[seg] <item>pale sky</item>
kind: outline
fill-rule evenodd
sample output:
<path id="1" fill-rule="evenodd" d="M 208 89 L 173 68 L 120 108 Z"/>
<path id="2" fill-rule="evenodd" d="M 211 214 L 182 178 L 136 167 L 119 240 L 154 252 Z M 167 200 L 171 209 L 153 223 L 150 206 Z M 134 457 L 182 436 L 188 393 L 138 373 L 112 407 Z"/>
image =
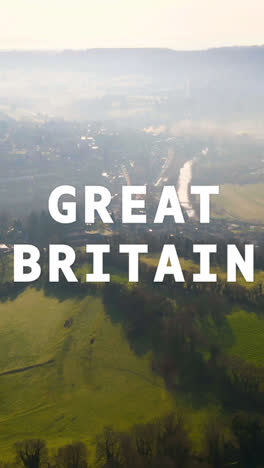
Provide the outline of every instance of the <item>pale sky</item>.
<path id="1" fill-rule="evenodd" d="M 264 0 L 0 0 L 0 49 L 62 49 L 66 48 L 79 49 L 98 47 L 167 47 L 177 49 L 202 49 L 221 46 L 264 44 Z"/>

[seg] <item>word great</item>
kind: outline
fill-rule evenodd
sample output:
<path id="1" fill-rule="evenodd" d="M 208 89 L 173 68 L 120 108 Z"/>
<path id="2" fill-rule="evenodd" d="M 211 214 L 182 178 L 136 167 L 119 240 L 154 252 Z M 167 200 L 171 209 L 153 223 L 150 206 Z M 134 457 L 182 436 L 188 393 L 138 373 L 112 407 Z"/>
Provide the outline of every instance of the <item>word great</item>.
<path id="1" fill-rule="evenodd" d="M 106 187 L 100 186 L 85 186 L 85 223 L 90 224 L 95 223 L 95 213 L 98 213 L 103 223 L 113 223 L 113 220 L 107 208 L 110 204 L 111 200 L 111 193 Z M 133 209 L 145 209 L 145 201 L 142 197 L 146 194 L 146 186 L 124 186 L 122 189 L 122 223 L 147 223 L 147 218 L 146 214 L 137 214 L 133 213 Z M 54 220 L 59 223 L 66 224 L 74 223 L 76 220 L 76 202 L 63 201 L 61 205 L 64 213 L 59 210 L 60 198 L 66 195 L 76 197 L 76 191 L 75 187 L 66 185 L 55 188 L 52 192 L 49 198 L 49 211 Z M 185 222 L 175 186 L 164 186 L 161 195 L 155 217 L 154 223 L 163 223 L 165 216 L 173 216 L 176 224 Z M 210 195 L 219 194 L 219 186 L 191 186 L 190 193 L 200 197 L 200 223 L 209 223 L 210 219 Z"/>

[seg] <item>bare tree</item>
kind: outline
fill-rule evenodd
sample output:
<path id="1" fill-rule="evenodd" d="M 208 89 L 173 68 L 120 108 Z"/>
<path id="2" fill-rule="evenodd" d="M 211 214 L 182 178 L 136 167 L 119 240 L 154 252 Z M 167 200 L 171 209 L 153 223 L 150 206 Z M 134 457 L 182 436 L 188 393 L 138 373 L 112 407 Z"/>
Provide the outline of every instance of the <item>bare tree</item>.
<path id="1" fill-rule="evenodd" d="M 81 442 L 76 442 L 59 448 L 55 457 L 56 466 L 60 468 L 88 468 L 87 457 L 87 450 L 85 445 Z"/>
<path id="2" fill-rule="evenodd" d="M 47 461 L 48 452 L 45 441 L 40 439 L 30 439 L 28 440 L 20 441 L 15 444 L 15 449 L 18 462 L 22 462 L 25 468 L 38 468 L 44 465 Z"/>
<path id="3" fill-rule="evenodd" d="M 121 466 L 121 454 L 120 441 L 119 434 L 112 429 L 112 427 L 105 427 L 103 431 L 100 435 L 96 437 L 96 459 L 99 466 L 103 467 L 116 468 Z"/>

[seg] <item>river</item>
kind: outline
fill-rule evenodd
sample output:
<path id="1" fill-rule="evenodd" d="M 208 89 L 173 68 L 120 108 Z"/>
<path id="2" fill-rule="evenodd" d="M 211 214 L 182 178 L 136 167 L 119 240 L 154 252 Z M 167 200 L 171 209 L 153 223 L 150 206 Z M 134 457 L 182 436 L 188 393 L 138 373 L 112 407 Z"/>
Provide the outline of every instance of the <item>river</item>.
<path id="1" fill-rule="evenodd" d="M 183 166 L 180 170 L 180 172 L 178 182 L 178 196 L 180 203 L 185 210 L 189 218 L 194 218 L 195 216 L 195 212 L 191 204 L 190 199 L 189 192 L 189 188 L 192 178 L 192 172 L 193 160 L 188 160 Z"/>

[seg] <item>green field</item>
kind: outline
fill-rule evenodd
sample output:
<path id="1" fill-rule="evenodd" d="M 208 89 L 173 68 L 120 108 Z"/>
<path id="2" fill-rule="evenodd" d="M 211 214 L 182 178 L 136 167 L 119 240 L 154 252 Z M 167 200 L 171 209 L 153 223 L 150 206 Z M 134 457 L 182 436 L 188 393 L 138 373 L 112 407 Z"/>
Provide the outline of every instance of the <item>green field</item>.
<path id="1" fill-rule="evenodd" d="M 257 365 L 264 366 L 264 360 L 263 346 L 264 338 L 264 317 L 257 316 L 254 312 L 250 312 L 243 310 L 235 309 L 227 318 L 229 324 L 233 335 L 233 344 L 228 349 L 228 353 L 232 355 L 238 356 Z"/>
<path id="2" fill-rule="evenodd" d="M 212 214 L 213 216 L 227 219 L 245 221 L 255 223 L 264 223 L 264 184 L 253 184 L 243 185 L 228 184 L 220 186 L 220 194 L 212 199 Z"/>
<path id="3" fill-rule="evenodd" d="M 44 292 L 29 288 L 13 301 L 0 303 L 0 426 L 0 449 L 1 457 L 8 458 L 14 441 L 35 437 L 45 438 L 50 448 L 75 440 L 82 440 L 92 448 L 95 435 L 99 433 L 105 425 L 112 425 L 117 429 L 126 429 L 135 424 L 149 421 L 173 409 L 182 408 L 190 418 L 192 431 L 195 442 L 200 445 L 200 429 L 207 419 L 209 414 L 220 410 L 217 403 L 213 402 L 202 407 L 193 408 L 193 403 L 188 396 L 176 396 L 169 393 L 165 386 L 163 379 L 151 371 L 151 351 L 139 356 L 131 349 L 120 324 L 111 319 L 107 314 L 100 298 L 89 296 L 82 299 L 69 299 L 59 302 L 56 298 L 44 296 Z M 70 328 L 64 328 L 65 320 L 74 319 Z M 38 366 L 31 369 L 20 371 L 27 366 Z M 10 371 L 17 371 L 9 375 L 2 374 Z"/>
<path id="4" fill-rule="evenodd" d="M 28 288 L 15 299 L 0 303 L 0 447 L 1 456 L 8 458 L 14 442 L 21 439 L 36 437 L 45 438 L 51 448 L 75 440 L 82 440 L 92 447 L 95 435 L 99 433 L 105 425 L 112 425 L 117 429 L 126 429 L 137 423 L 145 422 L 159 416 L 172 409 L 181 408 L 190 418 L 193 437 L 198 446 L 200 442 L 201 428 L 208 416 L 220 412 L 221 408 L 217 401 L 207 402 L 204 406 L 195 405 L 190 395 L 173 395 L 166 389 L 163 379 L 151 371 L 151 351 L 139 356 L 131 348 L 126 338 L 120 321 L 110 317 L 107 313 L 100 297 L 89 296 L 82 298 L 63 299 L 45 295 L 43 291 L 32 288 Z M 255 314 L 235 309 L 226 319 L 232 338 L 225 349 L 229 354 L 236 355 L 260 365 L 264 364 L 262 352 L 264 333 L 264 321 Z M 127 275 L 114 268 L 111 272 L 113 281 L 125 282 Z M 182 268 L 197 272 L 198 266 L 189 260 L 181 260 Z M 83 279 L 85 274 L 91 270 L 88 263 L 76 271 L 77 276 Z M 155 267 L 158 256 L 142 257 L 142 261 Z M 65 322 L 72 318 L 69 328 L 65 327 Z M 8 375 L 2 374 L 11 371 L 16 372 Z M 37 366 L 30 369 L 23 369 L 30 366 Z"/>
<path id="5" fill-rule="evenodd" d="M 82 439 L 90 442 L 104 425 L 112 424 L 117 428 L 123 428 L 159 415 L 173 407 L 175 403 L 165 388 L 162 379 L 153 374 L 150 367 L 150 356 L 137 357 L 131 349 L 122 332 L 121 325 L 113 324 L 105 313 L 101 299 L 89 297 L 79 301 L 71 300 L 60 302 L 55 298 L 46 298 L 44 294 L 33 289 L 27 289 L 14 302 L 0 303 L 0 322 L 1 326 L 0 347 L 0 373 L 42 363 L 54 359 L 53 363 L 11 375 L 0 375 L 0 422 L 1 426 L 0 439 L 0 448 L 2 453 L 8 451 L 13 442 L 22 438 L 33 437 L 45 437 L 51 445 L 57 445 L 73 439 Z M 72 328 L 64 328 L 65 319 L 73 318 Z"/>

